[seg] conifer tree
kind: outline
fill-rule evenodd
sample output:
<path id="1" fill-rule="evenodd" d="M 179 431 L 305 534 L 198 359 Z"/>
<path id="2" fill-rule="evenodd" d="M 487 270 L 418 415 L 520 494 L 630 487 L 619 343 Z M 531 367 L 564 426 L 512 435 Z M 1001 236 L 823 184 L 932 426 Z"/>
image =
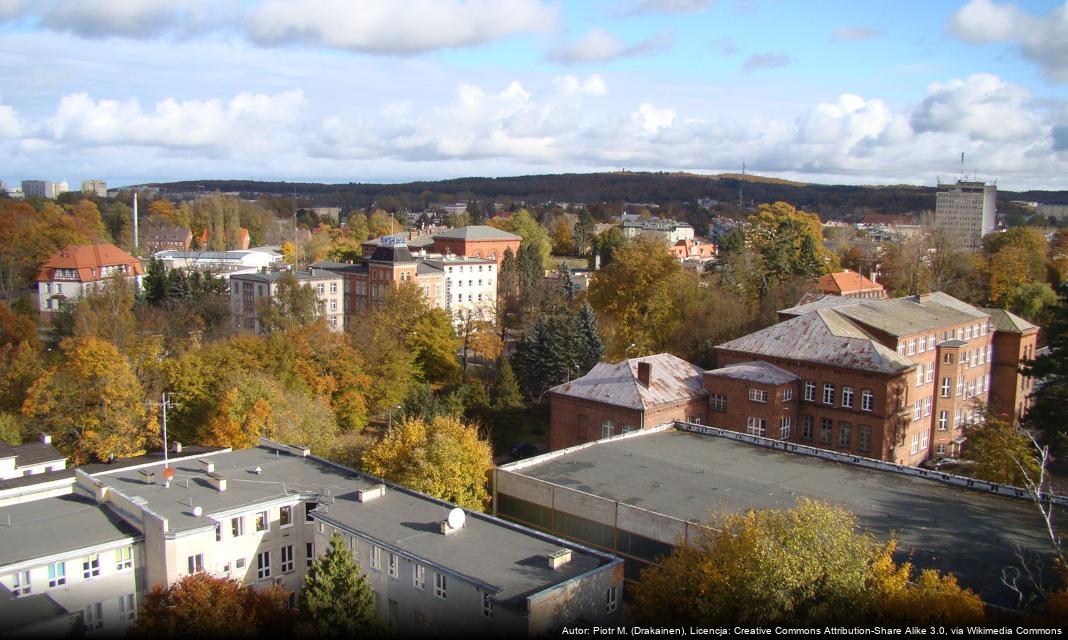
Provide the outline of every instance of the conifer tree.
<path id="1" fill-rule="evenodd" d="M 298 598 L 301 621 L 298 626 L 298 635 L 310 637 L 357 637 L 363 635 L 374 636 L 380 631 L 380 625 L 375 615 L 374 596 L 366 576 L 360 574 L 360 568 L 340 534 L 335 531 L 331 539 L 329 549 L 311 563 Z"/>
<path id="2" fill-rule="evenodd" d="M 502 356 L 498 361 L 492 396 L 495 407 L 500 410 L 517 409 L 522 408 L 523 404 L 521 392 L 511 365 L 508 359 Z"/>

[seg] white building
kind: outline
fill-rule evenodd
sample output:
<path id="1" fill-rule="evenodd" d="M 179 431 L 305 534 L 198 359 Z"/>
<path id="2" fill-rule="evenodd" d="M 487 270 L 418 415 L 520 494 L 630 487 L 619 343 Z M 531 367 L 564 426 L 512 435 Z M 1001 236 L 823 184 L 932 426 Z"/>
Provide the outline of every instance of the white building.
<path id="1" fill-rule="evenodd" d="M 981 244 L 981 238 L 994 230 L 996 222 L 996 186 L 977 182 L 958 181 L 953 184 L 939 184 L 936 199 L 936 205 L 934 221 L 936 228 L 944 230 L 957 239 L 963 248 L 978 248 Z"/>
<path id="2" fill-rule="evenodd" d="M 273 298 L 277 294 L 279 282 L 287 272 L 271 272 L 234 275 L 230 275 L 231 314 L 233 328 L 251 330 L 258 332 L 262 331 L 257 305 L 260 300 Z M 320 269 L 311 269 L 306 271 L 298 271 L 294 273 L 299 284 L 310 287 L 316 292 L 319 317 L 325 318 L 332 330 L 341 333 L 344 329 L 345 312 L 344 301 L 344 281 L 342 277 L 332 272 Z"/>
<path id="3" fill-rule="evenodd" d="M 623 214 L 621 226 L 624 237 L 630 239 L 642 234 L 652 234 L 663 239 L 669 246 L 673 246 L 681 240 L 692 240 L 695 232 L 689 223 L 674 220 L 657 218 L 643 219 L 638 214 Z"/>
<path id="4" fill-rule="evenodd" d="M 22 180 L 22 190 L 25 197 L 36 197 L 54 199 L 63 193 L 69 191 L 68 183 L 64 181 L 60 182 L 54 182 L 38 180 Z"/>
<path id="5" fill-rule="evenodd" d="M 52 313 L 58 310 L 64 301 L 75 302 L 87 292 L 95 290 L 115 274 L 121 274 L 139 290 L 142 283 L 143 272 L 140 262 L 128 253 L 110 243 L 97 243 L 89 245 L 75 245 L 67 247 L 52 256 L 46 261 L 37 277 L 39 310 L 43 320 L 50 321 Z"/>
<path id="6" fill-rule="evenodd" d="M 64 469 L 66 465 L 66 458 L 51 445 L 51 437 L 43 436 L 41 442 L 13 446 L 0 442 L 0 480 L 4 480 L 35 475 Z"/>
<path id="7" fill-rule="evenodd" d="M 104 180 L 93 179 L 91 180 L 84 180 L 81 184 L 81 193 L 85 195 L 93 194 L 101 198 L 107 198 L 107 186 Z"/>
<path id="8" fill-rule="evenodd" d="M 194 251 L 166 250 L 155 253 L 153 257 L 161 261 L 167 270 L 178 268 L 183 269 L 194 269 L 202 271 L 211 271 L 225 280 L 235 275 L 252 274 L 281 263 L 283 256 L 278 252 L 259 249 L 216 251 Z"/>

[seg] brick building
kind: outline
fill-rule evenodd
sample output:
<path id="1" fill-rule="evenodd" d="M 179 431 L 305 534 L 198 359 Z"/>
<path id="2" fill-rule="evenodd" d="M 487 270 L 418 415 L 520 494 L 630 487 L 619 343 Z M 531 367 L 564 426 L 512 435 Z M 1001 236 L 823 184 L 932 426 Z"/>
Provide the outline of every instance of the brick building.
<path id="1" fill-rule="evenodd" d="M 989 391 L 989 407 L 995 414 L 1010 417 L 1016 425 L 1031 406 L 1030 394 L 1033 390 L 1034 380 L 1030 377 L 1019 375 L 1019 363 L 1034 359 L 1039 327 L 1005 310 L 999 309 L 987 308 L 994 330 L 994 344 L 991 377 L 991 387 Z"/>
<path id="2" fill-rule="evenodd" d="M 470 225 L 444 230 L 434 235 L 430 251 L 436 253 L 494 260 L 499 268 L 506 249 L 511 249 L 513 254 L 518 253 L 522 237 L 487 225 Z"/>
<path id="3" fill-rule="evenodd" d="M 550 390 L 550 449 L 557 449 L 678 420 L 702 423 L 705 412 L 706 395 L 702 385 L 703 369 L 670 354 L 634 358 L 618 363 L 599 363 L 585 375 Z"/>

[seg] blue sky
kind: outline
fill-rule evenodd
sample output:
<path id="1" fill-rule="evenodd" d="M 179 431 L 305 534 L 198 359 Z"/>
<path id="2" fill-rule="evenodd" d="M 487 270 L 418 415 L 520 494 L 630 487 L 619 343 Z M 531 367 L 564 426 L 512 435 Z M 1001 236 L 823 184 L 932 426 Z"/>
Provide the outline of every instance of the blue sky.
<path id="1" fill-rule="evenodd" d="M 0 0 L 0 158 L 0 179 L 106 180 L 111 184 L 188 179 L 233 178 L 371 182 L 601 170 L 736 171 L 743 161 L 755 173 L 823 183 L 928 183 L 955 177 L 963 150 L 967 170 L 1007 188 L 1068 189 L 1068 2 L 801 2 L 766 0 L 639 0 L 564 2 L 533 0 Z"/>

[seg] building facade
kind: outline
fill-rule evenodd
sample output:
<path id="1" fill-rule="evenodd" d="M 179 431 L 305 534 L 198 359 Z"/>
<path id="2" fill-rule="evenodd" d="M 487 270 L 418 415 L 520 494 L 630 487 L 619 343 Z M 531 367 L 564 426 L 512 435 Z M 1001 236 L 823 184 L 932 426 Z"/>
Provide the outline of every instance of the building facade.
<path id="1" fill-rule="evenodd" d="M 90 245 L 75 245 L 67 247 L 50 257 L 42 267 L 37 277 L 39 310 L 43 321 L 49 322 L 62 303 L 75 302 L 87 292 L 95 290 L 116 274 L 120 274 L 139 290 L 142 282 L 143 272 L 140 262 L 128 253 L 110 243 L 98 243 Z"/>
<path id="2" fill-rule="evenodd" d="M 106 181 L 97 179 L 83 180 L 81 186 L 81 193 L 84 195 L 94 195 L 100 198 L 107 198 L 107 186 Z"/>
<path id="3" fill-rule="evenodd" d="M 1034 390 L 1034 379 L 1019 372 L 1020 365 L 1034 359 L 1037 346 L 1039 327 L 1003 309 L 987 308 L 994 329 L 993 358 L 991 365 L 991 385 L 989 391 L 989 408 L 995 414 L 1009 419 L 1018 426 L 1033 402 L 1031 395 Z"/>
<path id="4" fill-rule="evenodd" d="M 187 252 L 190 248 L 193 236 L 191 230 L 186 227 L 161 227 L 154 229 L 147 229 L 141 233 L 140 241 L 149 252 L 154 254 L 164 251 L 170 251 Z"/>
<path id="5" fill-rule="evenodd" d="M 934 220 L 936 228 L 943 230 L 958 240 L 962 247 L 975 249 L 981 246 L 981 238 L 994 230 L 996 223 L 996 186 L 978 182 L 959 181 L 954 184 L 939 184 L 936 196 L 936 206 Z"/>
<path id="6" fill-rule="evenodd" d="M 230 301 L 232 324 L 233 328 L 239 330 L 250 330 L 258 333 L 263 330 L 258 307 L 263 300 L 272 300 L 277 294 L 280 281 L 288 272 L 270 272 L 234 275 L 230 276 Z M 292 272 L 300 286 L 310 287 L 316 294 L 318 315 L 325 320 L 334 332 L 343 332 L 345 324 L 344 299 L 344 280 L 336 274 L 322 269 L 310 269 Z"/>
<path id="7" fill-rule="evenodd" d="M 469 226 L 447 229 L 434 234 L 430 251 L 446 256 L 450 255 L 493 260 L 499 268 L 506 250 L 511 249 L 513 254 L 517 254 L 522 240 L 520 236 L 486 225 L 469 225 Z"/>
<path id="8" fill-rule="evenodd" d="M 624 237 L 630 239 L 642 234 L 650 234 L 660 238 L 671 247 L 681 240 L 694 240 L 694 230 L 689 223 L 674 220 L 657 218 L 643 219 L 638 214 L 624 214 L 622 218 L 621 227 Z"/>

